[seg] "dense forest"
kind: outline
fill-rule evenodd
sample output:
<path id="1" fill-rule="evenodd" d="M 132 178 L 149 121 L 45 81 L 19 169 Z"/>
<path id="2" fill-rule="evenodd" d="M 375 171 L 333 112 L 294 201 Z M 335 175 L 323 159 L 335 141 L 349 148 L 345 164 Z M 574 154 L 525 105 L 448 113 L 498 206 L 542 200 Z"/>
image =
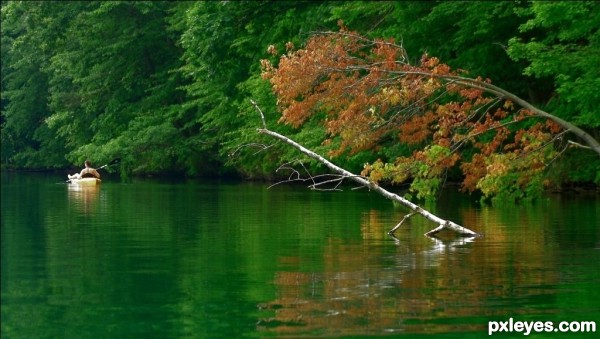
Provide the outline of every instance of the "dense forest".
<path id="1" fill-rule="evenodd" d="M 193 177 L 211 175 L 271 178 L 290 174 L 275 171 L 280 165 L 300 158 L 296 151 L 256 133 L 262 122 L 250 100 L 255 100 L 264 112 L 269 127 L 322 154 L 329 154 L 338 165 L 385 181 L 411 184 L 419 197 L 436 194 L 431 185 L 462 181 L 465 188 L 492 196 L 509 189 L 513 198 L 534 197 L 541 189 L 575 183 L 600 184 L 600 157 L 570 133 L 559 133 L 546 140 L 531 155 L 537 160 L 535 173 L 531 174 L 532 159 L 491 179 L 482 175 L 469 185 L 475 167 L 484 168 L 495 153 L 486 159 L 476 157 L 486 139 L 460 149 L 450 165 L 434 173 L 432 167 L 409 169 L 402 179 L 381 171 L 388 163 L 405 168 L 409 154 L 426 157 L 440 147 L 417 152 L 407 138 L 373 139 L 368 147 L 340 150 L 349 129 L 334 131 L 324 127 L 322 110 L 299 122 L 281 115 L 295 102 L 309 101 L 308 93 L 296 93 L 294 97 L 284 97 L 280 87 L 298 85 L 286 78 L 282 63 L 298 55 L 292 52 L 309 47 L 318 33 L 348 30 L 368 39 L 389 39 L 401 47 L 406 64 L 441 63 L 451 69 L 464 70 L 471 78 L 479 77 L 588 132 L 594 139 L 600 140 L 600 4 L 593 2 L 501 1 L 495 2 L 428 1 L 376 2 L 255 1 L 168 2 L 164 1 L 2 1 L 1 72 L 1 160 L 3 168 L 26 169 L 60 169 L 82 164 L 86 158 L 98 165 L 119 157 L 121 176 L 169 173 Z M 491 130 L 486 137 L 506 149 L 518 141 L 496 138 L 500 132 Z M 503 129 L 504 133 L 526 138 L 517 131 L 522 128 L 536 128 L 524 121 Z M 307 162 L 302 165 L 313 174 L 324 170 L 319 163 Z M 429 143 L 435 136 L 424 133 L 418 140 Z M 411 130 L 424 129 L 428 129 L 427 121 Z M 517 158 L 503 157 L 507 164 L 515 163 Z M 525 182 L 512 176 L 531 175 Z"/>

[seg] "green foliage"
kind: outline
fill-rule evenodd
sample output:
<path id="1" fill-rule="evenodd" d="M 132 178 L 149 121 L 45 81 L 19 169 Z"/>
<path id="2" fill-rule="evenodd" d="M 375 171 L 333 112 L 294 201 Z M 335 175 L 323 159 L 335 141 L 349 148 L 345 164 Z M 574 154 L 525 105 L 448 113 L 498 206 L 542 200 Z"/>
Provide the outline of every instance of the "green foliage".
<path id="1" fill-rule="evenodd" d="M 53 138 L 43 123 L 44 119 L 50 114 L 48 107 L 49 78 L 48 71 L 49 59 L 56 40 L 60 38 L 63 23 L 68 13 L 57 13 L 50 4 L 42 2 L 29 3 L 21 2 L 2 3 L 2 163 L 31 168 L 45 168 L 65 165 L 65 159 L 55 154 L 64 154 L 61 140 Z"/>
<path id="2" fill-rule="evenodd" d="M 313 32 L 335 30 L 340 19 L 349 27 L 373 37 L 392 37 L 405 46 L 414 64 L 425 51 L 449 64 L 492 79 L 496 84 L 542 105 L 564 118 L 588 128 L 591 134 L 600 136 L 599 95 L 599 7 L 591 2 L 360 2 L 214 1 L 192 2 L 114 1 L 78 2 L 10 1 L 1 3 L 2 34 L 1 105 L 1 164 L 18 168 L 61 168 L 89 159 L 97 165 L 121 156 L 121 173 L 125 175 L 169 172 L 190 175 L 237 173 L 249 177 L 275 177 L 278 165 L 300 158 L 298 153 L 255 132 L 262 123 L 249 99 L 255 99 L 265 114 L 269 127 L 325 155 L 340 141 L 322 142 L 329 137 L 317 120 L 307 122 L 301 130 L 278 124 L 276 100 L 268 83 L 260 77 L 260 59 L 278 60 L 267 52 L 269 46 L 283 54 L 290 45 L 301 47 Z M 394 184 L 409 184 L 402 171 L 413 175 L 409 192 L 419 198 L 433 197 L 446 179 L 446 171 L 439 172 L 426 156 L 420 163 L 397 163 L 394 167 L 377 169 L 377 157 L 384 162 L 412 155 L 414 148 L 382 137 L 382 145 L 370 152 L 345 153 L 335 160 L 340 165 L 358 173 L 367 162 Z M 568 151 L 547 171 L 555 182 L 600 182 L 598 160 L 582 151 Z M 514 177 L 492 177 L 481 189 L 496 197 L 512 190 Z M 314 174 L 326 170 L 316 163 L 307 162 Z M 448 151 L 434 147 L 428 150 L 435 158 Z M 576 164 L 576 171 L 569 171 L 569 164 Z M 271 146 L 260 152 L 259 144 Z M 522 189 L 537 191 L 539 186 Z"/>
<path id="3" fill-rule="evenodd" d="M 556 93 L 548 105 L 556 114 L 583 127 L 600 127 L 600 116 L 596 113 L 600 102 L 598 68 L 600 64 L 600 6 L 593 2 L 534 2 L 531 6 L 518 13 L 527 20 L 520 26 L 520 34 L 510 39 L 509 55 L 516 60 L 524 60 L 527 64 L 524 70 L 525 74 L 541 78 L 548 77 L 553 79 Z"/>
<path id="4" fill-rule="evenodd" d="M 493 156 L 487 163 L 487 174 L 478 182 L 477 187 L 483 195 L 481 199 L 483 201 L 491 200 L 493 203 L 504 202 L 509 202 L 513 203 L 521 201 L 530 201 L 540 198 L 548 183 L 547 174 L 543 171 L 534 171 L 535 167 L 539 167 L 544 161 L 548 163 L 555 157 L 556 153 L 548 146 L 543 149 L 530 154 L 518 155 L 513 153 L 499 154 Z"/>
<path id="5" fill-rule="evenodd" d="M 593 152 L 581 152 L 581 150 L 572 149 L 566 152 L 561 160 L 557 165 L 553 167 L 549 175 L 555 182 L 576 183 L 595 183 L 596 185 L 600 185 L 600 159 Z"/>
<path id="6" fill-rule="evenodd" d="M 546 86 L 533 78 L 523 82 L 521 65 L 512 61 L 505 51 L 511 38 L 518 34 L 519 25 L 524 21 L 515 13 L 517 9 L 526 6 L 526 2 L 516 1 L 477 2 L 453 1 L 363 2 L 352 1 L 339 6 L 333 12 L 336 18 L 342 19 L 347 26 L 373 38 L 391 37 L 404 46 L 412 64 L 417 64 L 423 52 L 438 58 L 454 68 L 468 70 L 471 75 L 491 78 L 497 85 L 521 96 L 538 95 L 534 93 Z"/>

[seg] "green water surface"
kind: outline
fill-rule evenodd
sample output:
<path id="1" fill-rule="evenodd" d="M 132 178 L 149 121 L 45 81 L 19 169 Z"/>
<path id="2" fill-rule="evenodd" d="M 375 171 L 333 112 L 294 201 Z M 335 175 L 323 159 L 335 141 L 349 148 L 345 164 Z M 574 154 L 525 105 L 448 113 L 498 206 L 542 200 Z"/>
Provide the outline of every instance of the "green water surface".
<path id="1" fill-rule="evenodd" d="M 435 206 L 426 206 L 436 213 L 486 235 L 473 241 L 444 235 L 439 239 L 429 239 L 422 234 L 435 226 L 417 215 L 409 220 L 394 239 L 385 234 L 408 212 L 369 191 L 346 189 L 342 192 L 315 192 L 299 186 L 278 185 L 270 189 L 264 184 L 145 180 L 123 183 L 107 178 L 99 188 L 85 189 L 64 183 L 59 175 L 2 173 L 1 228 L 1 338 L 134 338 L 349 337 L 358 338 L 382 336 L 487 337 L 488 321 L 577 321 L 592 320 L 600 323 L 600 202 L 598 194 L 550 196 L 532 205 L 480 207 L 475 197 L 446 192 Z M 596 337 L 597 333 L 537 333 L 529 336 L 542 338 Z M 504 334 L 500 336 L 524 337 L 523 333 Z"/>

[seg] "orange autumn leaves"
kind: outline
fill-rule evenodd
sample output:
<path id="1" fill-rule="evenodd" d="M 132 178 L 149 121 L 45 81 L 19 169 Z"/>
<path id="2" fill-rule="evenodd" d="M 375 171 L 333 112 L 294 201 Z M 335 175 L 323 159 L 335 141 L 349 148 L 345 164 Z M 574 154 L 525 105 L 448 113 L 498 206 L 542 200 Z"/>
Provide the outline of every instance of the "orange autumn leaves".
<path id="1" fill-rule="evenodd" d="M 404 151 L 365 165 L 362 175 L 368 176 L 373 182 L 411 183 L 411 191 L 424 198 L 433 196 L 443 183 L 449 170 L 456 167 L 461 171 L 463 188 L 469 191 L 480 190 L 487 196 L 498 196 L 505 190 L 518 193 L 513 196 L 519 199 L 539 189 L 546 166 L 557 154 L 553 147 L 556 137 L 562 130 L 555 124 L 539 118 L 532 118 L 532 114 L 501 98 L 487 94 L 482 87 L 459 81 L 465 72 L 453 70 L 436 58 L 424 55 L 417 65 L 411 65 L 403 48 L 392 40 L 373 40 L 343 29 L 339 32 L 329 32 L 315 35 L 309 39 L 304 48 L 295 50 L 288 44 L 287 53 L 279 57 L 277 66 L 266 60 L 262 61 L 263 77 L 271 82 L 282 115 L 280 121 L 298 128 L 310 119 L 320 119 L 330 138 L 323 143 L 331 145 L 330 156 L 337 156 L 365 151 L 374 151 L 399 144 L 405 145 Z M 479 82 L 490 83 L 478 77 Z M 269 52 L 276 54 L 274 46 Z"/>

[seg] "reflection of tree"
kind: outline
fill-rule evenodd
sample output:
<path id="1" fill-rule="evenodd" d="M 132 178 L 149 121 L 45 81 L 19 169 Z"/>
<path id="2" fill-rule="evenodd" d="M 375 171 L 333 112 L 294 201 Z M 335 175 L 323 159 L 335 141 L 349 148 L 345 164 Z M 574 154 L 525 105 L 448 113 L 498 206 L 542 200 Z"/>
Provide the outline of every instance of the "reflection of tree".
<path id="1" fill-rule="evenodd" d="M 532 298 L 543 297 L 552 302 L 555 293 L 553 287 L 559 279 L 548 266 L 555 259 L 545 246 L 531 246 L 531 242 L 544 241 L 544 231 L 540 228 L 527 230 L 527 238 L 512 231 L 509 226 L 498 223 L 500 216 L 494 214 L 495 209 L 489 209 L 480 214 L 463 215 L 464 224 L 493 225 L 485 231 L 494 235 L 475 242 L 464 239 L 446 241 L 432 238 L 417 242 L 411 234 L 399 239 L 396 247 L 344 243 L 331 239 L 323 251 L 324 267 L 322 273 L 304 272 L 290 268 L 276 273 L 274 280 L 278 292 L 276 299 L 258 306 L 270 314 L 258 322 L 259 329 L 273 331 L 280 334 L 319 333 L 326 330 L 328 335 L 348 335 L 384 333 L 399 331 L 411 333 L 434 333 L 464 331 L 482 331 L 486 325 L 485 317 L 506 316 L 508 310 L 513 309 L 511 314 L 516 315 L 532 312 L 524 308 Z M 386 224 L 376 210 L 366 213 L 361 226 L 364 238 L 380 241 L 376 235 L 385 236 Z M 497 247 L 497 238 L 509 243 Z M 297 258 L 300 268 L 302 258 Z M 475 223 L 470 217 L 479 219 Z"/>

